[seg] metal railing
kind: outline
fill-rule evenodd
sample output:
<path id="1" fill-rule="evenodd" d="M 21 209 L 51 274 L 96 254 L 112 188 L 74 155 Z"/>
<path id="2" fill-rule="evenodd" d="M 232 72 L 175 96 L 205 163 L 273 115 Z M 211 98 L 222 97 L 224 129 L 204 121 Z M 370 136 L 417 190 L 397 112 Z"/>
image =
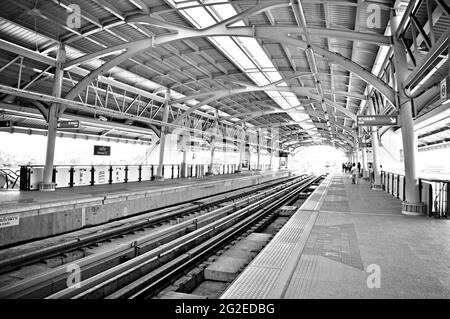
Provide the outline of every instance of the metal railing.
<path id="1" fill-rule="evenodd" d="M 0 168 L 0 188 L 11 189 L 17 188 L 15 187 L 19 185 L 17 183 L 19 180 L 19 171 L 13 171 L 12 169 L 8 168 Z"/>
<path id="2" fill-rule="evenodd" d="M 450 218 L 449 201 L 450 203 L 450 181 L 446 180 L 419 178 L 419 186 L 420 202 L 424 202 L 427 207 L 427 215 L 442 218 Z M 406 198 L 406 181 L 404 175 L 381 171 L 381 182 L 383 190 L 404 201 Z"/>
<path id="3" fill-rule="evenodd" d="M 158 165 L 76 165 L 70 166 L 58 165 L 54 167 L 52 181 L 56 184 L 56 188 L 99 185 L 121 183 L 149 181 L 155 179 L 157 172 Z M 204 164 L 188 164 L 184 167 L 180 164 L 167 164 L 162 166 L 162 176 L 166 179 L 176 179 L 184 177 L 189 178 L 202 178 L 208 170 L 208 165 Z M 39 189 L 39 183 L 42 182 L 44 166 L 40 165 L 29 165 L 20 167 L 20 190 L 26 191 Z M 220 165 L 216 174 L 233 174 L 236 170 L 236 165 L 231 164 L 227 165 Z"/>

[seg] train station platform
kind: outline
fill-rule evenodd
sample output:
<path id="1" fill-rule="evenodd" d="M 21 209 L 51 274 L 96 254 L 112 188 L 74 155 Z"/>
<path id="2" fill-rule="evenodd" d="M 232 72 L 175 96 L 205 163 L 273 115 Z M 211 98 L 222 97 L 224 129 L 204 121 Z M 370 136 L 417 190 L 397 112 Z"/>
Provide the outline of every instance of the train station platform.
<path id="1" fill-rule="evenodd" d="M 43 238 L 76 230 L 144 212 L 150 210 L 194 200 L 244 187 L 255 185 L 279 178 L 290 176 L 291 172 L 287 170 L 265 171 L 260 172 L 250 171 L 239 173 L 198 178 L 171 179 L 162 181 L 152 181 L 67 188 L 58 189 L 52 192 L 14 191 L 0 192 L 0 247 L 33 239 Z"/>
<path id="2" fill-rule="evenodd" d="M 221 298 L 276 299 L 335 298 L 450 298 L 450 221 L 422 216 L 401 215 L 401 201 L 384 192 L 371 190 L 368 183 L 362 180 L 359 184 L 352 184 L 349 176 L 342 174 L 336 174 L 328 176 L 271 241 L 225 291 Z"/>

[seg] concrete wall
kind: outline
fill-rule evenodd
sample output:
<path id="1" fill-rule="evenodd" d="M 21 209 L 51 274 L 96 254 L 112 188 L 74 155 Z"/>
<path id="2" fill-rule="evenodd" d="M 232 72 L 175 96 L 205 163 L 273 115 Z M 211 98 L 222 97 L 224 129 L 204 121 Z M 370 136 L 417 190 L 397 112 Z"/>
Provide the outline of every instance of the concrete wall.
<path id="1" fill-rule="evenodd" d="M 291 172 L 285 171 L 262 173 L 257 175 L 236 177 L 231 179 L 206 180 L 179 186 L 167 186 L 159 188 L 143 189 L 138 191 L 87 198 L 79 200 L 67 200 L 42 204 L 27 205 L 0 210 L 0 217 L 19 217 L 19 224 L 14 226 L 0 228 L 0 246 L 59 234 L 80 229 L 87 226 L 102 224 L 119 218 L 178 203 L 188 201 L 248 186 L 255 185 L 278 178 L 289 176 Z"/>

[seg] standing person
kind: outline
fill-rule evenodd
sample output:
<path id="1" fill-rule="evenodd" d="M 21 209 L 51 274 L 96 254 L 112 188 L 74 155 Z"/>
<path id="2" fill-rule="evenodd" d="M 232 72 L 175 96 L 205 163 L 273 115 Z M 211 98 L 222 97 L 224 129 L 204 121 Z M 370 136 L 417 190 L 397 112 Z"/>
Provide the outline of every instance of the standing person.
<path id="1" fill-rule="evenodd" d="M 371 185 L 373 184 L 374 180 L 374 171 L 372 165 L 373 164 L 369 164 L 369 176 Z"/>
<path id="2" fill-rule="evenodd" d="M 357 165 L 358 173 L 358 177 L 361 177 L 361 164 L 359 161 Z"/>
<path id="3" fill-rule="evenodd" d="M 358 171 L 357 167 L 355 163 L 354 162 L 351 169 L 352 183 L 353 184 L 357 184 L 358 182 Z"/>

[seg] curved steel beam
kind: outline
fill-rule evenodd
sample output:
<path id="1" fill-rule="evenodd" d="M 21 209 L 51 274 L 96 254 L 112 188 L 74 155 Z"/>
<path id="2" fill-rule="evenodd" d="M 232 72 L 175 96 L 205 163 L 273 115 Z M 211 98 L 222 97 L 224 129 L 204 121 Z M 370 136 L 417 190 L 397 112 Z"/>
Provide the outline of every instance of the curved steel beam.
<path id="1" fill-rule="evenodd" d="M 66 95 L 65 99 L 72 99 L 76 97 L 81 90 L 85 89 L 88 84 L 99 75 L 107 71 L 111 68 L 153 46 L 195 37 L 204 37 L 224 35 L 225 36 L 247 36 L 257 38 L 268 39 L 303 49 L 307 49 L 307 43 L 301 40 L 292 38 L 289 32 L 282 33 L 280 27 L 259 27 L 259 29 L 254 27 L 226 27 L 229 25 L 242 20 L 247 17 L 275 7 L 290 5 L 287 3 L 266 3 L 254 6 L 228 19 L 204 29 L 193 29 L 171 24 L 148 15 L 143 15 L 131 17 L 126 21 L 130 23 L 147 23 L 176 31 L 174 33 L 166 34 L 148 39 L 146 44 L 141 42 L 145 40 L 131 42 L 114 47 L 108 48 L 86 56 L 77 59 L 76 63 L 82 63 L 88 59 L 91 59 L 125 49 L 126 51 L 92 72 L 84 78 Z M 339 64 L 355 74 L 378 90 L 393 104 L 395 104 L 393 91 L 386 83 L 358 64 L 338 54 L 314 45 L 313 48 L 315 53 L 322 56 L 332 62 Z M 346 36 L 355 33 L 351 31 Z M 296 28 L 296 34 L 298 34 L 298 28 Z M 278 33 L 273 31 L 278 29 Z M 75 64 L 66 64 L 70 66 Z"/>
<path id="2" fill-rule="evenodd" d="M 94 70 L 87 75 L 81 80 L 65 95 L 64 99 L 72 100 L 92 82 L 95 78 L 111 69 L 113 67 L 123 62 L 148 48 L 148 44 L 151 44 L 151 40 L 141 41 L 140 45 L 134 47 L 128 48 L 128 50 L 118 56 L 107 62 L 98 68 Z M 59 112 L 59 117 L 63 114 L 67 106 L 62 105 Z"/>
<path id="3" fill-rule="evenodd" d="M 181 98 L 173 101 L 174 104 L 178 103 L 182 103 L 190 100 L 194 100 L 203 97 L 209 97 L 192 107 L 191 107 L 179 116 L 173 123 L 179 123 L 183 121 L 183 119 L 203 106 L 225 97 L 238 94 L 260 91 L 268 91 L 291 92 L 300 95 L 306 96 L 317 101 L 321 101 L 321 97 L 312 91 L 316 88 L 304 88 L 300 87 L 296 88 L 292 88 L 275 85 L 278 83 L 285 80 L 281 80 L 264 86 L 247 85 L 241 88 L 201 93 Z M 351 120 L 356 120 L 356 116 L 354 113 L 330 100 L 324 98 L 324 102 L 348 116 Z"/>

